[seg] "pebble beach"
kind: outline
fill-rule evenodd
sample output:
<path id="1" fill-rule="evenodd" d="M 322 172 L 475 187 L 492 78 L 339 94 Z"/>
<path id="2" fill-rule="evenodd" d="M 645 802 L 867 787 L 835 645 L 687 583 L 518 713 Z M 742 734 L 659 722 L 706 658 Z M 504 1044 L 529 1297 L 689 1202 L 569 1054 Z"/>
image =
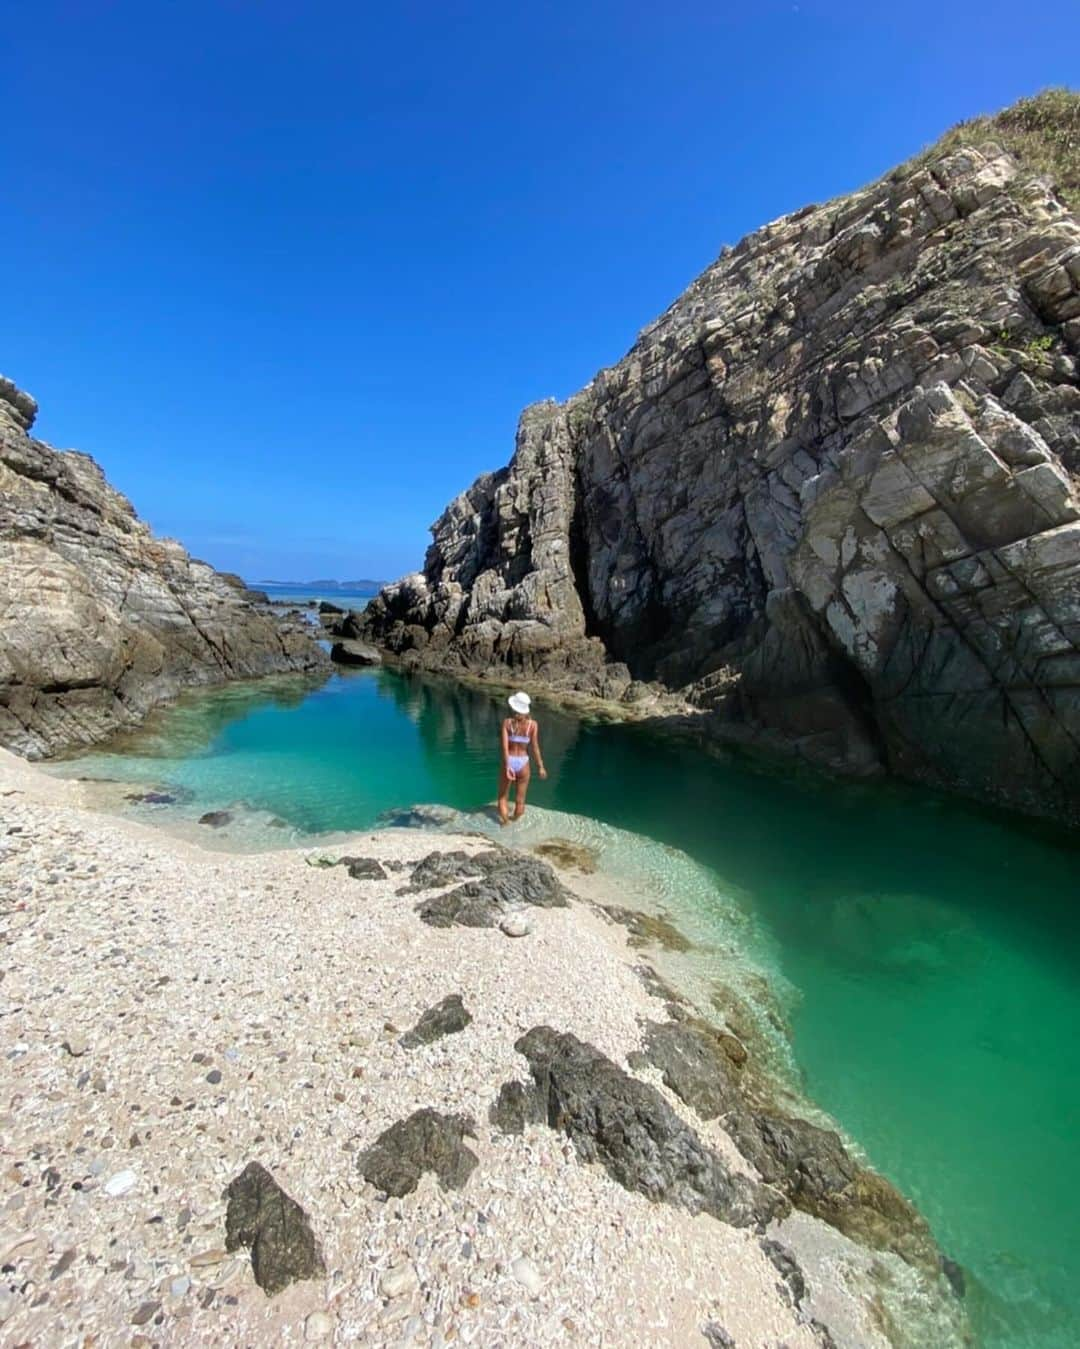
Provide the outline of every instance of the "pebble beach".
<path id="1" fill-rule="evenodd" d="M 560 873 L 573 898 L 566 907 L 529 908 L 500 927 L 431 927 L 418 919 L 416 894 L 400 894 L 414 866 L 435 848 L 470 854 L 491 850 L 488 840 L 389 828 L 353 838 L 341 852 L 376 860 L 383 876 L 353 877 L 345 866 L 314 867 L 311 849 L 231 856 L 83 807 L 79 783 L 58 780 L 0 750 L 0 921 L 5 950 L 0 991 L 4 1051 L 0 1063 L 0 1266 L 0 1340 L 12 1346 L 348 1344 L 817 1346 L 890 1343 L 864 1294 L 874 1261 L 835 1231 L 797 1212 L 773 1228 L 791 1245 L 813 1253 L 816 1275 L 793 1290 L 763 1234 L 627 1190 L 600 1166 L 583 1164 L 567 1137 L 542 1123 L 508 1136 L 488 1121 L 501 1087 L 529 1075 L 514 1042 L 536 1025 L 569 1031 L 621 1066 L 641 1046 L 643 1023 L 663 1013 L 641 977 L 642 954 L 599 908 L 604 878 Z M 271 1295 L 257 1284 L 247 1249 L 226 1249 L 226 1187 L 254 1161 L 303 1209 L 321 1256 L 321 1272 Z M 424 1108 L 467 1119 L 471 1175 L 456 1189 L 426 1171 L 412 1192 L 394 1198 L 366 1180 L 357 1161 L 390 1126 Z M 754 1175 L 718 1121 L 701 1121 L 647 1068 L 637 1072 L 737 1175 Z M 401 1040 L 429 1008 L 457 994 L 469 1023 L 428 1043 Z"/>

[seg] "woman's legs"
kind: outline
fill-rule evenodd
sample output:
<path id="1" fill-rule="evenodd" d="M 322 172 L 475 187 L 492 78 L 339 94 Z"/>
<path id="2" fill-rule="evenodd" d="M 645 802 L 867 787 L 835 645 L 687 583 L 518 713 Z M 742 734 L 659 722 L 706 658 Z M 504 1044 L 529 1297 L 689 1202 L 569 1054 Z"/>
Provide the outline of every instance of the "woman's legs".
<path id="1" fill-rule="evenodd" d="M 508 797 L 511 781 L 507 774 L 504 766 L 500 771 L 498 786 L 497 806 L 500 824 L 508 824 Z"/>
<path id="2" fill-rule="evenodd" d="M 516 776 L 515 780 L 516 786 L 514 819 L 520 819 L 525 811 L 526 796 L 531 774 L 531 767 L 527 765 Z"/>

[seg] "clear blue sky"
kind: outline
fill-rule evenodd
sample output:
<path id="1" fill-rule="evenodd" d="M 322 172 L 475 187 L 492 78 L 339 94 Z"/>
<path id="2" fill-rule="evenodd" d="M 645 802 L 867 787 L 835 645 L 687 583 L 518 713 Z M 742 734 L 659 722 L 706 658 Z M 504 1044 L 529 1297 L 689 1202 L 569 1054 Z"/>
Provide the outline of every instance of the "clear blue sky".
<path id="1" fill-rule="evenodd" d="M 955 121 L 1080 76 L 1080 4 L 1074 1 L 901 4 L 574 0 L 570 3 L 360 3 L 355 0 L 42 0 L 4 5 L 2 370 L 41 401 L 40 436 L 93 454 L 150 523 L 216 564 L 254 577 L 393 576 L 420 563 L 432 519 L 478 472 L 507 462 L 520 407 L 544 396 L 565 397 L 614 360 L 723 246 L 776 215 L 863 184 L 919 149 Z"/>

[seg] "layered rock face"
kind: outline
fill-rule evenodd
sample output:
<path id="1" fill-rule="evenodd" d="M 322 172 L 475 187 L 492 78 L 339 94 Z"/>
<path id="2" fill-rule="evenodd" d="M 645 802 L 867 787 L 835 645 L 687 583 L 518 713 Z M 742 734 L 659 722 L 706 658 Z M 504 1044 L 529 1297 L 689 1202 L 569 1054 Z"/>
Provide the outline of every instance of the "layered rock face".
<path id="1" fill-rule="evenodd" d="M 870 188 L 775 221 L 724 253 L 618 362 L 565 404 L 545 403 L 525 411 L 509 468 L 480 478 L 438 520 L 423 571 L 387 587 L 365 612 L 365 634 L 415 664 L 452 670 L 512 670 L 517 677 L 614 696 L 639 696 L 639 681 L 658 681 L 710 711 L 702 724 L 718 736 L 784 745 L 817 762 L 854 772 L 888 771 L 1074 821 L 1080 816 L 1080 226 L 1050 181 L 992 138 L 993 122 L 979 144 L 946 143 Z M 1080 124 L 1080 98 L 1062 95 L 1068 115 Z"/>
<path id="2" fill-rule="evenodd" d="M 84 454 L 57 451 L 29 436 L 37 404 L 8 381 L 0 378 L 0 744 L 31 758 L 93 743 L 141 719 L 151 707 L 175 695 L 185 685 L 321 667 L 326 657 L 304 631 L 259 610 L 241 581 L 192 558 L 177 542 L 155 538 L 124 497 L 110 487 L 97 465 Z"/>

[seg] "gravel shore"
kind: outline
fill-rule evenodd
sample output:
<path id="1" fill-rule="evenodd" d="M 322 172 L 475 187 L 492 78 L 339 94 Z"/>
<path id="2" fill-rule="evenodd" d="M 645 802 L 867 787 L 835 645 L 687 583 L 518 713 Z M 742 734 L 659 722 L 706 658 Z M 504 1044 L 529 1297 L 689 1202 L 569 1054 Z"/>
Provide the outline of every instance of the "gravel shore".
<path id="1" fill-rule="evenodd" d="M 416 913 L 423 895 L 400 893 L 417 862 L 433 851 L 490 852 L 488 840 L 394 829 L 354 837 L 339 853 L 376 860 L 383 877 L 351 876 L 346 866 L 316 868 L 302 850 L 232 857 L 81 807 L 79 784 L 54 779 L 0 750 L 0 931 L 7 950 L 1 982 L 0 1137 L 5 1196 L 0 1207 L 0 1340 L 9 1345 L 264 1345 L 316 1341 L 378 1345 L 710 1345 L 816 1347 L 826 1344 L 886 1345 L 880 1315 L 863 1303 L 872 1263 L 862 1250 L 823 1224 L 798 1213 L 773 1229 L 815 1256 L 818 1270 L 800 1295 L 754 1227 L 740 1227 L 629 1191 L 598 1165 L 584 1165 L 567 1136 L 541 1123 L 507 1136 L 488 1121 L 502 1085 L 529 1077 L 515 1041 L 535 1026 L 571 1032 L 621 1066 L 642 1046 L 642 1023 L 665 1015 L 640 978 L 641 954 L 594 905 L 604 880 L 558 873 L 574 895 L 567 907 L 527 907 L 504 927 L 428 926 Z M 325 1271 L 270 1296 L 257 1284 L 247 1248 L 226 1248 L 226 1187 L 252 1162 L 259 1162 L 306 1213 Z M 360 1174 L 365 1151 L 391 1126 L 425 1107 L 473 1121 L 464 1143 L 477 1162 L 461 1188 L 444 1188 L 429 1170 L 411 1193 L 388 1197 Z M 701 1121 L 646 1068 L 635 1071 L 737 1175 L 755 1175 L 717 1121 Z M 459 994 L 469 1022 L 429 1043 L 400 1037 L 446 997 Z M 815 1319 L 827 1314 L 833 1341 Z"/>

